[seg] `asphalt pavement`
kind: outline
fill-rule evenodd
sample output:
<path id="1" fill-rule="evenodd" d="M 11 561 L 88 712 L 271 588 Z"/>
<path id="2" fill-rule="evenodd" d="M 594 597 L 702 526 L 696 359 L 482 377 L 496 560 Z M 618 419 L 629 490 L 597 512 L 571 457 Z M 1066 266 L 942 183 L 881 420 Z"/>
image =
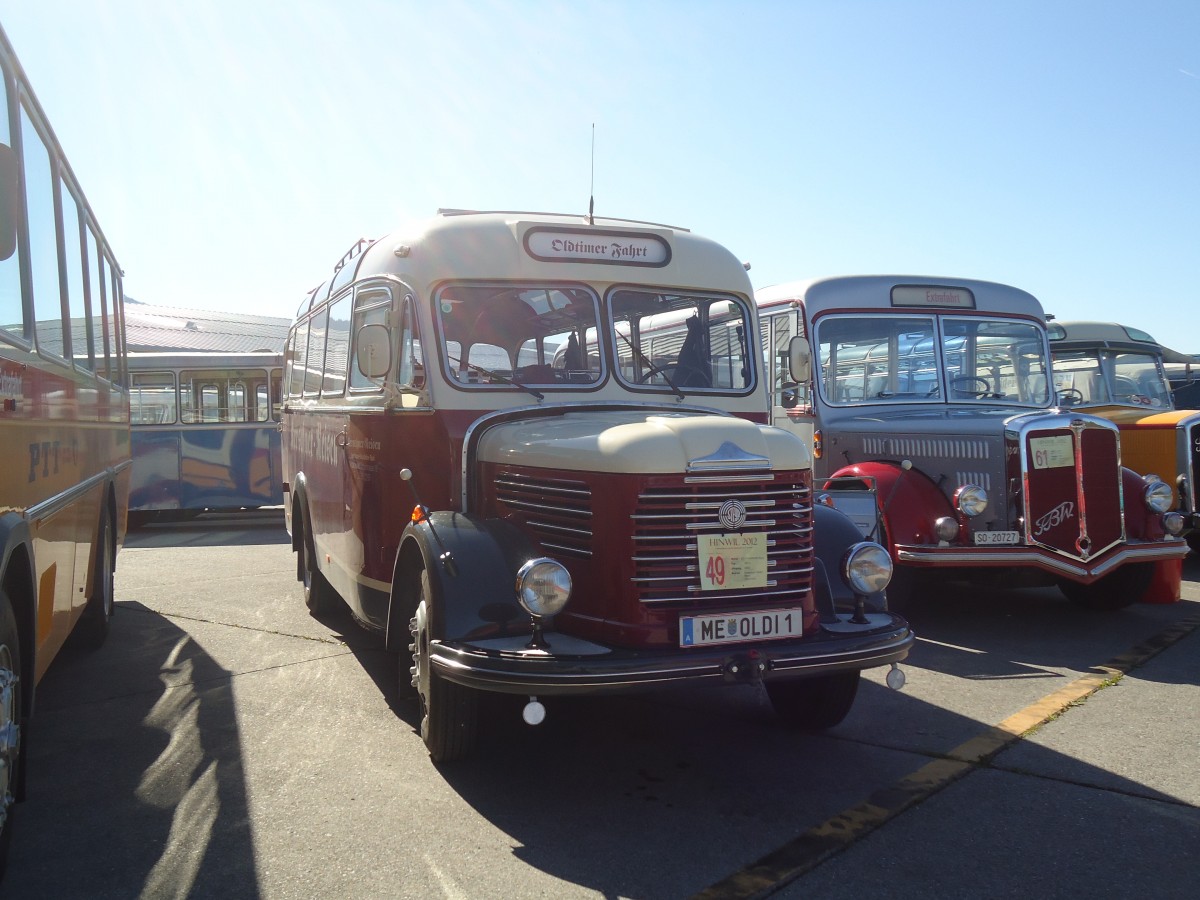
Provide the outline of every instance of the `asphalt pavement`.
<path id="1" fill-rule="evenodd" d="M 30 741 L 29 799 L 21 804 L 2 898 L 577 897 L 1067 898 L 1195 896 L 1200 871 L 1200 561 L 1188 559 L 1180 603 L 1137 605 L 1113 614 L 1087 613 L 1044 591 L 937 597 L 911 612 L 920 640 L 907 664 L 910 685 L 898 693 L 883 687 L 883 670 L 869 672 L 850 718 L 825 735 L 791 735 L 752 691 L 724 689 L 554 703 L 546 724 L 530 730 L 512 708 L 495 721 L 479 757 L 443 769 L 431 765 L 415 731 L 415 711 L 394 699 L 395 659 L 344 615 L 314 619 L 304 610 L 286 537 L 276 518 L 151 527 L 131 534 L 117 566 L 117 617 L 108 643 L 96 653 L 65 651 L 41 683 Z"/>

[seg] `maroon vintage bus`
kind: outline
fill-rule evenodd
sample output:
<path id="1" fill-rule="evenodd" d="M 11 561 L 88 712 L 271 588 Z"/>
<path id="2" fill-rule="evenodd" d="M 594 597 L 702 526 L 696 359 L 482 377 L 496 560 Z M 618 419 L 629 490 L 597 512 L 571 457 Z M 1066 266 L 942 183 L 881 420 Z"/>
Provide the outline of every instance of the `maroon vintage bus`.
<path id="1" fill-rule="evenodd" d="M 864 541 L 847 516 L 813 502 L 810 452 L 794 434 L 769 426 L 754 304 L 745 268 L 725 248 L 680 228 L 577 216 L 453 212 L 373 242 L 359 241 L 301 305 L 286 348 L 282 443 L 286 516 L 310 610 L 345 602 L 359 623 L 385 633 L 388 646 L 402 654 L 400 688 L 420 698 L 422 735 L 435 761 L 463 756 L 471 748 L 480 698 L 492 692 L 526 695 L 525 719 L 537 723 L 546 712 L 538 697 L 723 682 L 762 685 L 778 713 L 802 727 L 829 728 L 849 712 L 863 669 L 904 659 L 914 639 L 905 621 L 885 609 L 890 560 L 881 545 Z"/>

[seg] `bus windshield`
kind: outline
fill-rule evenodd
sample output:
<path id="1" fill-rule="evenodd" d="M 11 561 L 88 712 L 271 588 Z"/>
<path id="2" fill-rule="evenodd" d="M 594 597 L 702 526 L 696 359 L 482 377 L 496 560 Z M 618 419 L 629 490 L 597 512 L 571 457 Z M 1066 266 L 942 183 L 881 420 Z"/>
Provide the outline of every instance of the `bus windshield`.
<path id="1" fill-rule="evenodd" d="M 546 385 L 595 384 L 601 379 L 602 369 L 599 355 L 595 353 L 598 302 L 592 291 L 578 286 L 449 284 L 438 291 L 436 299 L 444 365 L 451 381 L 464 385 Z"/>
<path id="2" fill-rule="evenodd" d="M 617 378 L 633 389 L 683 394 L 698 391 L 746 391 L 753 385 L 746 340 L 751 317 L 748 305 L 731 297 L 683 294 L 648 288 L 619 288 L 609 294 L 609 326 L 601 339 L 598 297 L 591 289 L 577 285 L 451 284 L 443 286 L 435 296 L 443 361 L 450 382 L 469 388 L 560 387 L 596 385 L 604 379 L 609 358 L 617 361 Z"/>
<path id="3" fill-rule="evenodd" d="M 610 298 L 615 351 L 619 363 L 618 376 L 632 387 L 668 389 L 676 393 L 709 390 L 742 391 L 750 388 L 752 383 L 750 363 L 754 353 L 747 350 L 746 337 L 749 327 L 749 311 L 744 304 L 728 296 L 701 296 L 656 291 L 652 289 L 617 289 Z"/>
<path id="4" fill-rule="evenodd" d="M 950 402 L 1045 407 L 1050 403 L 1046 351 L 1043 330 L 1033 323 L 1008 319 L 923 316 L 854 316 L 825 317 L 816 324 L 820 361 L 818 376 L 824 399 L 832 405 Z"/>
<path id="5" fill-rule="evenodd" d="M 1107 350 L 1097 349 L 1058 351 L 1054 357 L 1054 383 L 1065 405 L 1129 404 L 1163 410 L 1172 409 L 1170 387 L 1158 357 L 1154 354 Z"/>

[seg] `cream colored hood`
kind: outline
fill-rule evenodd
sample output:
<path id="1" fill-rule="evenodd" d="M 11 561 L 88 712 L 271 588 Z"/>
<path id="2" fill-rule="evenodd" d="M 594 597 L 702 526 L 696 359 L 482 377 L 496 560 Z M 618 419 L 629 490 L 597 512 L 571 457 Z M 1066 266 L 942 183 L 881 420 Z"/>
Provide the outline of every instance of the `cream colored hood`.
<path id="1" fill-rule="evenodd" d="M 723 472 L 731 469 L 771 471 L 807 469 L 812 465 L 809 450 L 793 433 L 733 417 L 696 413 L 654 413 L 621 410 L 570 413 L 560 416 L 525 419 L 493 426 L 481 436 L 477 456 L 482 461 L 505 464 L 582 471 L 647 474 Z"/>

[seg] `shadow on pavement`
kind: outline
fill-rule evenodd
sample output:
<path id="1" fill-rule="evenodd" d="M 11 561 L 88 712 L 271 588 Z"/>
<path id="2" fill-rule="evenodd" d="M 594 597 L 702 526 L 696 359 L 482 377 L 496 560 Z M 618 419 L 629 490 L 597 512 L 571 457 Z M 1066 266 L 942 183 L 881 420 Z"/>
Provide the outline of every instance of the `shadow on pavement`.
<path id="1" fill-rule="evenodd" d="M 1 897 L 39 896 L 61 898 L 193 897 L 197 896 L 258 898 L 253 833 L 249 822 L 239 731 L 236 721 L 230 676 L 182 628 L 138 603 L 124 603 L 120 623 L 101 649 L 90 654 L 65 648 L 38 687 L 36 716 L 30 732 L 27 801 L 17 808 L 16 829 Z"/>

